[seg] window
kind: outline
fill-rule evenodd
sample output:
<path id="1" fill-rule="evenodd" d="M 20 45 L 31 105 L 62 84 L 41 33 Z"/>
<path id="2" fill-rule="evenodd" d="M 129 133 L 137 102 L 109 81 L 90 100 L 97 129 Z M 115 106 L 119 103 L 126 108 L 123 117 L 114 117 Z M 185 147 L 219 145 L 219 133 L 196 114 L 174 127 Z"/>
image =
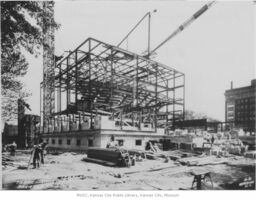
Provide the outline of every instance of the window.
<path id="1" fill-rule="evenodd" d="M 92 139 L 88 139 L 88 145 L 89 147 L 93 146 L 93 140 Z"/>
<path id="2" fill-rule="evenodd" d="M 118 143 L 119 146 L 123 146 L 124 142 L 124 140 L 118 140 L 117 139 Z"/>
<path id="3" fill-rule="evenodd" d="M 81 144 L 81 140 L 77 140 L 76 143 L 77 146 L 80 146 Z"/>
<path id="4" fill-rule="evenodd" d="M 136 146 L 141 146 L 142 144 L 142 140 L 136 140 L 135 143 Z"/>
<path id="5" fill-rule="evenodd" d="M 226 110 L 231 111 L 235 110 L 234 109 L 234 107 L 230 107 Z"/>
<path id="6" fill-rule="evenodd" d="M 233 117 L 234 115 L 234 113 L 228 113 L 228 117 Z"/>
<path id="7" fill-rule="evenodd" d="M 55 144 L 55 139 L 52 139 L 52 144 Z"/>
<path id="8" fill-rule="evenodd" d="M 62 145 L 62 140 L 60 138 L 58 141 L 59 146 L 60 145 Z"/>
<path id="9" fill-rule="evenodd" d="M 70 145 L 71 144 L 71 140 L 69 139 L 67 139 L 67 145 Z"/>

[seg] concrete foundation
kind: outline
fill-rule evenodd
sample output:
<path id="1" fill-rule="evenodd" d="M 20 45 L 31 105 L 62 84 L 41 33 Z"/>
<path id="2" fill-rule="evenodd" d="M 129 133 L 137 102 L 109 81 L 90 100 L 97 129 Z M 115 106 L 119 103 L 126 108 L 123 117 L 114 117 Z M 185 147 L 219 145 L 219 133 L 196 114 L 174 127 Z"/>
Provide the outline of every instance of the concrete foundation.
<path id="1" fill-rule="evenodd" d="M 42 137 L 44 141 L 48 143 L 48 147 L 52 148 L 70 150 L 86 150 L 90 147 L 100 147 L 105 148 L 110 140 L 111 136 L 113 135 L 115 139 L 122 148 L 130 149 L 145 150 L 147 142 L 154 140 L 158 141 L 166 136 L 160 131 L 157 133 L 144 131 L 118 130 L 106 130 L 100 129 L 98 130 L 87 130 L 76 132 L 78 131 L 72 132 L 66 132 L 54 134 L 44 134 Z"/>

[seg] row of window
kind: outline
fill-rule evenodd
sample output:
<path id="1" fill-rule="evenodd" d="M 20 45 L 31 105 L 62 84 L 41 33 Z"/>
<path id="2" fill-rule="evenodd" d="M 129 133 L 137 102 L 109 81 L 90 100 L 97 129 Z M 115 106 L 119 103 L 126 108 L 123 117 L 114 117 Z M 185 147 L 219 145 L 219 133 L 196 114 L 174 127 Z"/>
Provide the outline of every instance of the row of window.
<path id="1" fill-rule="evenodd" d="M 255 119 L 252 117 L 243 117 L 245 118 L 241 117 L 236 118 L 237 121 L 253 121 Z"/>
<path id="2" fill-rule="evenodd" d="M 137 146 L 141 146 L 142 144 L 142 140 L 135 140 L 135 145 Z M 123 146 L 124 144 L 124 140 L 122 139 L 118 139 L 120 140 L 117 140 L 119 146 Z"/>
<path id="3" fill-rule="evenodd" d="M 235 114 L 238 116 L 243 116 L 241 115 L 246 116 L 255 116 L 255 112 L 240 112 L 240 111 Z"/>
<path id="4" fill-rule="evenodd" d="M 254 105 L 239 105 L 241 106 L 236 106 L 236 110 L 254 110 Z"/>
<path id="5" fill-rule="evenodd" d="M 239 99 L 235 101 L 238 103 L 244 103 L 253 102 L 256 100 L 254 98 L 256 97 L 251 97 L 253 98 Z"/>
<path id="6" fill-rule="evenodd" d="M 89 148 L 91 146 L 93 146 L 93 140 L 92 139 L 88 139 L 88 144 Z M 79 139 L 76 140 L 76 145 L 79 146 L 81 146 L 81 140 Z M 66 139 L 66 143 L 67 145 L 71 145 L 71 139 Z M 62 145 L 63 143 L 62 142 L 63 140 L 62 139 L 58 139 L 58 145 Z M 54 139 L 52 139 L 51 142 L 51 144 L 54 144 L 52 145 L 56 144 L 56 140 Z M 47 144 L 49 141 L 49 139 L 46 139 Z"/>
<path id="7" fill-rule="evenodd" d="M 142 144 L 142 140 L 135 140 L 135 145 L 137 146 L 141 146 Z M 93 146 L 93 141 L 92 139 L 88 139 L 88 146 L 91 147 Z M 117 140 L 119 145 L 119 146 L 123 146 L 124 144 L 124 140 L 120 139 L 121 140 Z M 81 146 L 81 140 L 79 139 L 76 140 L 76 145 L 79 146 Z M 71 145 L 71 139 L 66 139 L 66 143 L 67 145 Z M 58 139 L 58 145 L 62 145 L 63 143 L 62 144 L 63 140 L 62 139 Z M 55 139 L 51 139 L 51 144 L 54 144 L 52 145 L 56 144 L 56 140 Z M 49 139 L 46 139 L 46 142 L 49 143 Z"/>
<path id="8" fill-rule="evenodd" d="M 238 99 L 236 100 L 241 100 L 239 101 L 247 99 L 251 99 L 253 98 L 252 93 L 250 90 L 250 89 L 247 91 L 243 91 L 245 90 L 238 92 L 240 91 L 236 91 L 235 94 L 233 91 L 233 94 L 227 94 L 226 97 L 228 99 L 235 99 L 239 97 L 243 97 L 243 99 Z"/>

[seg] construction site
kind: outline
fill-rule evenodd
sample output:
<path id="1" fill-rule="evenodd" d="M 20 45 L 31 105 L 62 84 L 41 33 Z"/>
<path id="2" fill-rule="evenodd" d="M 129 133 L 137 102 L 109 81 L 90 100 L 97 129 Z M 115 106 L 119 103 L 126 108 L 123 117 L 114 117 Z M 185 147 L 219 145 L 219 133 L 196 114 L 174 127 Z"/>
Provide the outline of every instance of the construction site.
<path id="1" fill-rule="evenodd" d="M 78 46 L 62 58 L 55 55 L 55 40 L 54 29 L 50 26 L 44 26 L 44 32 L 45 42 L 43 54 L 43 80 L 40 85 L 40 119 L 35 125 L 35 135 L 28 145 L 24 141 L 13 156 L 9 154 L 8 150 L 2 153 L 3 189 L 8 190 L 255 190 L 255 131 L 247 134 L 241 130 L 227 126 L 232 122 L 209 122 L 205 119 L 185 120 L 185 74 L 174 68 L 153 60 L 152 55 L 170 40 L 184 30 L 212 6 L 216 2 L 208 2 L 166 38 L 162 43 L 151 49 L 150 44 L 150 24 L 151 12 L 147 13 L 131 30 L 117 46 L 90 37 L 86 39 Z M 143 20 L 148 20 L 148 50 L 141 55 L 121 48 L 121 44 L 130 36 Z M 47 145 L 40 156 L 44 157 L 44 162 L 40 164 L 40 168 L 32 169 L 32 156 L 31 149 L 33 145 L 38 145 L 39 140 Z M 44 7 L 54 15 L 54 5 L 50 2 L 44 2 Z"/>

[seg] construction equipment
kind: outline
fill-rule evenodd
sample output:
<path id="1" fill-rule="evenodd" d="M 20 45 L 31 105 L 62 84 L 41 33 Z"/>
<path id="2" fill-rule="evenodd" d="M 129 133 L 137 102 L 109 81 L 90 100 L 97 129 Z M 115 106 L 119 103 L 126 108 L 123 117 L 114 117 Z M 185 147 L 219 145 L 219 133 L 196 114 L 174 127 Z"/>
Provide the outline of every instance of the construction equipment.
<path id="1" fill-rule="evenodd" d="M 202 170 L 198 170 L 196 171 L 192 171 L 191 173 L 194 177 L 192 184 L 192 185 L 191 189 L 195 189 L 194 185 L 196 182 L 196 188 L 197 190 L 208 189 L 212 189 L 213 187 L 213 183 L 211 177 L 211 173 L 208 171 Z M 205 187 L 202 187 L 203 186 Z"/>
<path id="2" fill-rule="evenodd" d="M 55 39 L 54 34 L 54 28 L 53 24 L 54 18 L 54 2 L 50 1 L 44 1 L 43 4 L 44 19 L 43 20 L 43 42 L 44 40 L 43 49 L 43 85 L 42 83 L 41 87 L 43 90 L 43 102 L 39 102 L 41 103 L 39 104 L 43 106 L 43 111 L 40 111 L 40 112 L 40 116 L 44 125 L 46 122 L 54 111 L 55 107 L 54 98 L 55 100 L 54 85 L 54 75 L 55 65 L 54 44 Z M 44 114 L 42 118 L 41 114 Z M 40 97 L 42 96 L 40 93 Z"/>
<path id="3" fill-rule="evenodd" d="M 215 2 L 216 1 L 212 1 L 210 2 L 205 5 L 199 10 L 194 14 L 186 21 L 180 26 L 170 35 L 162 42 L 151 51 L 150 52 L 147 56 L 148 58 L 151 55 L 162 46 L 171 39 L 181 32 L 186 28 L 200 16 L 212 6 Z"/>

